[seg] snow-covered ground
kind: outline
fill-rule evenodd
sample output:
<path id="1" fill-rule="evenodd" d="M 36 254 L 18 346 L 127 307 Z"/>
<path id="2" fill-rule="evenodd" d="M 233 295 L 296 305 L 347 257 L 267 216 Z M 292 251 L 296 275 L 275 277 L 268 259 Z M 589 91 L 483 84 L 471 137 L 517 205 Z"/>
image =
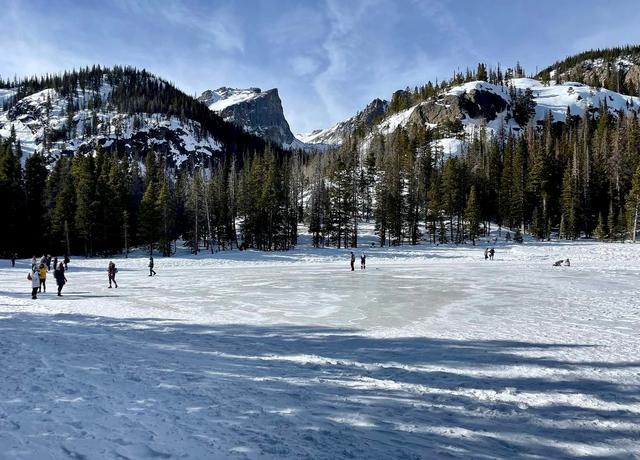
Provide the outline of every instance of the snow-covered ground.
<path id="1" fill-rule="evenodd" d="M 7 261 L 0 271 L 0 458 L 39 459 L 86 458 L 298 459 L 569 458 L 637 458 L 640 454 L 640 298 L 640 245 L 585 242 L 498 244 L 495 261 L 484 261 L 484 246 L 367 248 L 367 270 L 348 271 L 348 250 L 315 250 L 303 245 L 291 252 L 260 253 L 251 251 L 156 259 L 157 277 L 147 277 L 146 258 L 117 259 L 119 289 L 107 289 L 106 260 L 72 258 L 63 298 L 55 297 L 52 278 L 48 292 L 31 301 L 25 259 L 12 269 Z M 553 261 L 569 257 L 572 267 L 551 267 Z"/>

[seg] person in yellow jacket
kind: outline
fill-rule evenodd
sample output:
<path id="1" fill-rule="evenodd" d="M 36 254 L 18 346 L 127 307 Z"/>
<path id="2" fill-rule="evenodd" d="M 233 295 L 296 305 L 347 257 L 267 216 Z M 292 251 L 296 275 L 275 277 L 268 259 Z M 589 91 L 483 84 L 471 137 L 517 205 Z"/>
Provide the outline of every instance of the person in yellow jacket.
<path id="1" fill-rule="evenodd" d="M 40 263 L 38 270 L 39 274 L 39 281 L 40 285 L 39 288 L 39 292 L 46 292 L 46 279 L 47 273 L 48 271 L 46 266 L 44 263 Z"/>

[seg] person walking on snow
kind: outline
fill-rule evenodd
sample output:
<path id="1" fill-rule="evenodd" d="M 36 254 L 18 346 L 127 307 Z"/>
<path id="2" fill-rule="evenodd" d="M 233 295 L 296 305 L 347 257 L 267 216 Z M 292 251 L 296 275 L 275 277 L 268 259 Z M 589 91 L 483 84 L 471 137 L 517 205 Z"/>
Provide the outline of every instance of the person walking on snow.
<path id="1" fill-rule="evenodd" d="M 361 260 L 361 270 L 367 269 L 366 268 L 366 256 L 363 252 L 360 258 Z"/>
<path id="2" fill-rule="evenodd" d="M 38 268 L 34 266 L 31 273 L 28 274 L 27 279 L 31 281 L 32 285 L 32 299 L 37 299 L 37 295 L 40 284 L 39 273 Z"/>
<path id="3" fill-rule="evenodd" d="M 35 255 L 34 255 L 31 260 L 32 268 L 32 272 L 37 266 L 37 260 Z"/>
<path id="4" fill-rule="evenodd" d="M 112 288 L 112 281 L 115 285 L 115 288 L 118 288 L 118 285 L 115 279 L 116 273 L 117 273 L 117 269 L 114 263 L 111 261 L 108 266 L 108 270 L 109 288 Z"/>
<path id="5" fill-rule="evenodd" d="M 15 267 L 15 263 L 17 258 L 17 254 L 15 253 L 13 253 L 11 257 L 11 261 L 12 267 Z"/>
<path id="6" fill-rule="evenodd" d="M 153 256 L 150 256 L 149 262 L 148 266 L 150 271 L 149 276 L 153 276 L 157 274 L 156 273 L 154 269 L 154 261 Z"/>
<path id="7" fill-rule="evenodd" d="M 54 271 L 58 265 L 58 257 L 57 256 L 53 259 L 53 263 Z"/>
<path id="8" fill-rule="evenodd" d="M 46 294 L 46 278 L 48 270 L 45 264 L 40 264 L 38 271 L 39 273 L 39 279 L 40 283 L 39 288 L 39 292 L 45 292 Z"/>
<path id="9" fill-rule="evenodd" d="M 488 260 L 489 256 L 489 250 L 487 247 L 484 252 L 484 256 L 485 260 Z"/>
<path id="10" fill-rule="evenodd" d="M 67 270 L 68 270 L 68 263 L 70 262 L 70 258 L 69 258 L 68 254 L 65 254 L 64 259 L 64 269 Z"/>
<path id="11" fill-rule="evenodd" d="M 355 257 L 355 255 L 353 251 L 351 251 L 350 262 L 351 271 L 354 271 Z"/>
<path id="12" fill-rule="evenodd" d="M 494 258 L 495 253 L 495 249 L 493 248 L 491 248 L 489 252 L 490 261 L 491 260 L 495 259 Z"/>
<path id="13" fill-rule="evenodd" d="M 58 296 L 61 296 L 61 292 L 63 288 L 64 285 L 66 284 L 67 280 L 65 276 L 65 270 L 64 266 L 62 262 L 60 262 L 58 266 L 55 270 L 54 273 L 54 277 L 56 281 L 58 290 L 57 293 Z"/>

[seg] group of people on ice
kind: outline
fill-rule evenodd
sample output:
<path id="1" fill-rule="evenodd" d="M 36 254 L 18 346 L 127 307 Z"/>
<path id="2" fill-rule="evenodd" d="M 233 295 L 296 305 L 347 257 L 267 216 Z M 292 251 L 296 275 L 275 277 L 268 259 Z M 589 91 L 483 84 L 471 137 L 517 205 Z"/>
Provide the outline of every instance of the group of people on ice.
<path id="1" fill-rule="evenodd" d="M 52 260 L 50 255 L 45 255 L 38 261 L 34 254 L 31 261 L 32 262 L 31 271 L 26 278 L 31 281 L 32 289 L 32 299 L 37 299 L 37 294 L 42 292 L 46 293 L 46 282 L 47 276 L 51 268 Z M 67 281 L 65 273 L 70 260 L 66 254 L 64 259 L 59 262 L 57 257 L 54 258 L 53 263 L 54 271 L 53 275 L 57 286 L 57 295 L 62 296 L 61 292 Z M 12 266 L 15 266 L 15 259 L 12 255 Z"/>
<path id="2" fill-rule="evenodd" d="M 486 248 L 484 252 L 484 256 L 485 260 L 494 260 L 495 250 L 492 246 L 492 248 Z"/>
<path id="3" fill-rule="evenodd" d="M 37 299 L 37 293 L 46 293 L 46 282 L 48 274 L 51 270 L 52 262 L 52 257 L 49 255 L 44 255 L 38 260 L 34 254 L 31 260 L 31 269 L 26 278 L 31 282 L 32 290 L 32 299 Z M 64 286 L 67 282 L 66 273 L 70 260 L 67 254 L 60 262 L 57 257 L 53 258 L 53 264 L 54 270 L 53 275 L 57 285 L 57 295 L 62 296 L 61 292 Z M 114 262 L 110 261 L 107 268 L 108 280 L 109 284 L 108 288 L 118 288 L 116 277 L 118 270 Z M 148 265 L 149 271 L 149 276 L 153 276 L 158 275 L 154 269 L 154 261 L 153 256 L 150 256 Z M 18 256 L 14 253 L 11 258 L 12 267 L 15 267 L 15 262 Z"/>

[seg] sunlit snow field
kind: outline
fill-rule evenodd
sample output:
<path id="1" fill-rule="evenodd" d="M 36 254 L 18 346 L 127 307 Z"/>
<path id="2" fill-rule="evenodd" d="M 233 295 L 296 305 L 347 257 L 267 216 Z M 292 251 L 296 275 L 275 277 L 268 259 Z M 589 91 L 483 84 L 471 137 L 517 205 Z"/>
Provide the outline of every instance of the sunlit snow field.
<path id="1" fill-rule="evenodd" d="M 315 458 L 637 458 L 640 454 L 640 244 L 529 242 L 522 245 L 497 244 L 495 261 L 484 261 L 484 245 L 367 248 L 367 270 L 348 271 L 348 250 L 309 248 L 305 239 L 296 251 L 268 253 L 249 251 L 156 258 L 157 277 L 148 277 L 147 259 L 138 252 L 128 259 L 117 257 L 119 289 L 107 289 L 107 259 L 72 259 L 63 298 L 56 297 L 53 276 L 48 279 L 50 292 L 31 301 L 26 259 L 13 270 L 7 260 L 0 269 L 0 458 L 41 459 L 84 458 Z M 551 267 L 553 261 L 570 257 L 572 267 Z"/>

